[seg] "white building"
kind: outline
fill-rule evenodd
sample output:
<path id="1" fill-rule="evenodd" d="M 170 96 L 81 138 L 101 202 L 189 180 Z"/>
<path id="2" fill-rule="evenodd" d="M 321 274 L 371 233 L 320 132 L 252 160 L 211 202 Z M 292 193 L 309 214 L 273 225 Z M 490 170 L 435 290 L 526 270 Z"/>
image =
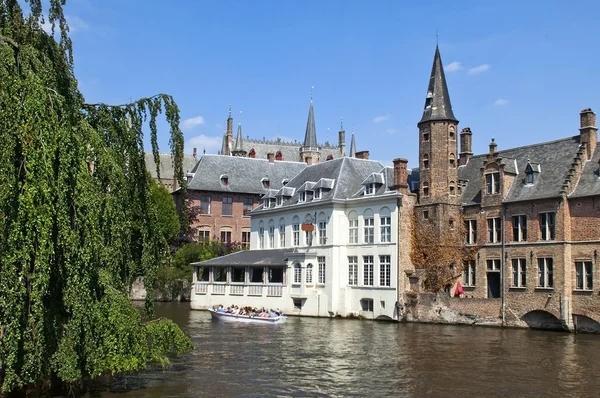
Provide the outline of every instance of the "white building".
<path id="1" fill-rule="evenodd" d="M 192 309 L 206 309 L 218 304 L 278 308 L 289 314 L 313 316 L 362 316 L 368 318 L 396 318 L 396 303 L 398 299 L 398 210 L 402 203 L 402 197 L 394 183 L 394 169 L 369 160 L 345 157 L 309 166 L 278 190 L 270 190 L 263 196 L 262 205 L 251 213 L 251 249 L 193 264 L 195 268 L 191 305 Z"/>

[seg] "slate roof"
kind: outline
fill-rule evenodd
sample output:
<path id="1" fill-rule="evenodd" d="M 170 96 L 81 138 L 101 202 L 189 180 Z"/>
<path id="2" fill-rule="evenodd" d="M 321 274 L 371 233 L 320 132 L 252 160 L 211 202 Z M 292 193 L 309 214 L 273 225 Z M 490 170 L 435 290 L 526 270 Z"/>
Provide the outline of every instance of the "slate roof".
<path id="1" fill-rule="evenodd" d="M 285 265 L 288 254 L 293 252 L 293 248 L 285 248 L 283 249 L 253 250 L 244 250 L 240 251 L 216 258 L 190 264 L 193 266 L 254 266 L 258 267 L 269 266 L 281 266 Z"/>
<path id="2" fill-rule="evenodd" d="M 457 121 L 453 113 L 443 67 L 443 66 L 439 49 L 436 45 L 436 48 L 425 104 L 423 115 L 421 120 L 419 123 L 436 120 L 442 120 Z"/>
<path id="3" fill-rule="evenodd" d="M 573 198 L 594 195 L 600 195 L 600 142 L 596 147 L 595 151 L 591 159 L 584 164 L 582 175 L 575 189 L 569 197 Z"/>
<path id="4" fill-rule="evenodd" d="M 174 171 L 171 154 L 163 153 L 159 153 L 160 165 L 160 175 L 162 180 L 166 178 L 170 179 L 174 178 Z M 153 179 L 157 178 L 156 168 L 152 152 L 145 152 L 145 158 L 146 168 L 150 173 Z M 193 170 L 197 162 L 197 160 L 194 156 L 190 155 L 184 155 L 182 164 L 184 174 Z"/>
<path id="5" fill-rule="evenodd" d="M 285 179 L 291 179 L 307 167 L 305 163 L 298 162 L 278 161 L 271 163 L 265 159 L 258 159 L 221 155 L 212 155 L 206 154 L 198 162 L 193 179 L 189 182 L 188 190 L 197 190 L 221 192 L 233 192 L 255 194 L 264 194 L 269 190 L 264 187 L 262 180 L 266 178 L 269 182 L 269 188 L 273 190 L 280 190 Z M 228 177 L 228 185 L 222 184 L 220 177 L 225 173 Z"/>
<path id="6" fill-rule="evenodd" d="M 369 197 L 396 194 L 396 191 L 390 192 L 390 188 L 393 184 L 393 171 L 392 167 L 386 167 L 377 161 L 345 157 L 310 165 L 287 183 L 286 188 L 295 188 L 294 196 L 285 198 L 282 205 L 277 209 L 298 204 L 298 193 L 307 190 L 315 189 L 319 184 L 323 188 L 320 199 L 313 199 L 314 202 L 321 202 L 333 200 L 344 200 L 365 197 L 363 182 L 372 175 L 379 175 L 378 179 L 383 182 L 378 188 L 374 195 L 368 195 Z M 260 211 L 264 209 L 260 207 L 256 211 Z M 311 203 L 308 199 L 306 203 Z"/>
<path id="7" fill-rule="evenodd" d="M 506 164 L 506 171 L 514 173 L 518 173 L 504 200 L 506 202 L 558 197 L 569 170 L 579 148 L 580 142 L 580 136 L 574 136 L 569 138 L 499 151 L 499 156 L 503 158 L 502 163 Z M 474 156 L 470 158 L 467 164 L 459 167 L 459 180 L 468 180 L 467 186 L 463 189 L 462 200 L 465 205 L 477 204 L 481 202 L 482 178 L 482 167 L 487 154 Z M 529 161 L 538 164 L 541 172 L 535 174 L 534 184 L 530 185 L 525 184 L 525 170 Z M 581 192 L 586 191 L 582 187 Z"/>

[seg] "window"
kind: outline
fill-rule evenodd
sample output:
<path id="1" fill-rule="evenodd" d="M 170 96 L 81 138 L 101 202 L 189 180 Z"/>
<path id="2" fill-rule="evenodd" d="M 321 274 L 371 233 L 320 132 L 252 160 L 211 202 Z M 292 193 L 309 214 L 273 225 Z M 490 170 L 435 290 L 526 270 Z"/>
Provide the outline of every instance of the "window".
<path id="1" fill-rule="evenodd" d="M 326 222 L 324 221 L 319 221 L 318 226 L 319 240 L 319 244 L 321 245 L 325 245 L 327 241 L 326 228 Z"/>
<path id="2" fill-rule="evenodd" d="M 454 230 L 455 228 L 455 220 L 451 218 L 450 220 L 449 218 L 449 228 L 450 230 Z"/>
<path id="3" fill-rule="evenodd" d="M 522 242 L 527 240 L 527 219 L 526 215 L 518 215 L 513 217 L 513 241 Z"/>
<path id="4" fill-rule="evenodd" d="M 246 215 L 251 211 L 252 211 L 253 205 L 253 198 L 243 198 L 243 214 Z"/>
<path id="5" fill-rule="evenodd" d="M 553 258 L 538 258 L 538 287 L 547 288 L 553 288 Z"/>
<path id="6" fill-rule="evenodd" d="M 312 231 L 305 231 L 305 244 L 309 246 L 313 245 L 312 244 Z"/>
<path id="7" fill-rule="evenodd" d="M 243 267 L 232 267 L 231 280 L 231 282 L 236 283 L 244 283 L 245 281 L 245 268 Z"/>
<path id="8" fill-rule="evenodd" d="M 541 240 L 555 240 L 555 212 L 548 212 L 546 213 L 540 213 L 540 224 Z"/>
<path id="9" fill-rule="evenodd" d="M 209 269 L 206 267 L 197 267 L 196 270 L 196 281 L 203 282 L 208 282 L 209 280 Z"/>
<path id="10" fill-rule="evenodd" d="M 360 302 L 362 311 L 373 312 L 373 300 L 371 299 L 361 299 Z"/>
<path id="11" fill-rule="evenodd" d="M 285 246 L 285 224 L 280 222 L 279 229 L 279 246 L 280 248 L 284 248 Z"/>
<path id="12" fill-rule="evenodd" d="M 322 190 L 321 188 L 317 188 L 314 192 L 314 199 L 320 199 L 321 197 Z"/>
<path id="13" fill-rule="evenodd" d="M 296 284 L 300 284 L 302 279 L 301 276 L 301 267 L 299 263 L 296 263 L 294 266 L 294 277 L 293 282 Z"/>
<path id="14" fill-rule="evenodd" d="M 424 129 L 426 130 L 423 130 L 423 141 L 427 141 L 426 142 L 430 140 L 430 133 L 428 129 Z"/>
<path id="15" fill-rule="evenodd" d="M 370 195 L 374 194 L 376 189 L 375 188 L 375 183 L 369 183 L 365 185 L 365 193 L 366 195 Z"/>
<path id="16" fill-rule="evenodd" d="M 423 168 L 425 169 L 429 169 L 429 158 L 428 154 L 424 154 L 423 157 Z"/>
<path id="17" fill-rule="evenodd" d="M 326 282 L 326 267 L 325 258 L 324 256 L 320 256 L 316 259 L 318 259 L 318 283 L 321 284 L 325 284 Z"/>
<path id="18" fill-rule="evenodd" d="M 228 176 L 224 175 L 222 176 L 221 177 L 221 183 L 225 186 L 229 185 L 228 184 Z"/>
<path id="19" fill-rule="evenodd" d="M 358 221 L 357 216 L 355 212 L 351 212 L 348 217 L 349 217 L 349 238 L 348 240 L 350 244 L 354 244 L 358 243 Z"/>
<path id="20" fill-rule="evenodd" d="M 490 218 L 487 220 L 488 224 L 488 242 L 492 243 L 496 243 L 500 241 L 501 237 L 501 220 L 498 216 L 498 218 Z"/>
<path id="21" fill-rule="evenodd" d="M 487 262 L 487 270 L 490 271 L 500 271 L 501 262 L 500 259 L 488 259 Z"/>
<path id="22" fill-rule="evenodd" d="M 467 286 L 475 286 L 476 284 L 476 264 L 475 260 L 469 260 L 464 263 L 464 270 L 463 277 L 464 285 Z"/>
<path id="23" fill-rule="evenodd" d="M 512 287 L 526 287 L 526 258 L 516 258 L 512 260 L 512 273 L 513 277 L 512 283 Z"/>
<path id="24" fill-rule="evenodd" d="M 260 226 L 258 231 L 259 237 L 259 248 L 264 249 L 264 227 Z"/>
<path id="25" fill-rule="evenodd" d="M 242 247 L 245 249 L 249 249 L 250 245 L 250 238 L 251 232 L 249 231 L 242 231 Z"/>
<path id="26" fill-rule="evenodd" d="M 269 267 L 268 271 L 269 279 L 269 283 L 283 283 L 284 281 L 284 271 L 283 267 Z"/>
<path id="27" fill-rule="evenodd" d="M 473 219 L 469 219 L 471 220 L 465 220 L 465 224 L 466 242 L 468 244 L 475 244 L 477 241 L 477 220 Z"/>
<path id="28" fill-rule="evenodd" d="M 204 229 L 199 231 L 198 242 L 202 244 L 208 243 L 210 240 L 210 230 L 208 229 Z"/>
<path id="29" fill-rule="evenodd" d="M 297 222 L 292 225 L 293 237 L 293 246 L 299 246 L 300 244 L 300 226 Z"/>
<path id="30" fill-rule="evenodd" d="M 298 202 L 300 203 L 304 202 L 306 197 L 306 193 L 304 192 L 299 192 L 298 197 Z"/>
<path id="31" fill-rule="evenodd" d="M 261 181 L 263 186 L 265 189 L 269 189 L 270 187 L 270 182 L 268 178 L 263 178 Z"/>
<path id="32" fill-rule="evenodd" d="M 348 284 L 352 286 L 356 286 L 358 283 L 358 257 L 356 256 L 348 256 Z"/>
<path id="33" fill-rule="evenodd" d="M 275 159 L 278 161 L 284 160 L 283 159 L 283 157 L 281 151 L 277 151 Z"/>
<path id="34" fill-rule="evenodd" d="M 391 257 L 388 255 L 380 255 L 379 258 L 380 282 L 380 286 L 391 286 L 391 260 L 390 262 Z"/>
<path id="35" fill-rule="evenodd" d="M 294 309 L 296 309 L 301 310 L 305 299 L 295 298 L 293 301 Z"/>
<path id="36" fill-rule="evenodd" d="M 231 230 L 222 230 L 221 233 L 221 242 L 227 243 L 231 243 L 231 237 L 232 233 Z"/>
<path id="37" fill-rule="evenodd" d="M 276 205 L 278 206 L 282 206 L 283 202 L 283 196 L 278 196 L 277 199 L 277 201 Z"/>
<path id="38" fill-rule="evenodd" d="M 366 286 L 373 286 L 373 267 L 374 269 L 373 260 L 373 256 L 363 256 L 363 285 Z"/>
<path id="39" fill-rule="evenodd" d="M 526 171 L 526 184 L 533 184 L 534 182 L 534 174 L 533 170 L 528 170 L 530 171 Z"/>
<path id="40" fill-rule="evenodd" d="M 429 212 L 428 210 L 424 210 L 423 213 L 423 219 L 428 220 L 429 218 Z"/>
<path id="41" fill-rule="evenodd" d="M 578 261 L 575 263 L 576 267 L 576 289 L 581 290 L 593 290 L 593 282 L 592 261 Z"/>
<path id="42" fill-rule="evenodd" d="M 272 224 L 271 226 L 270 224 L 268 232 L 269 240 L 269 248 L 274 248 L 275 246 L 274 242 L 275 232 L 275 228 Z"/>
<path id="43" fill-rule="evenodd" d="M 385 216 L 380 217 L 380 241 L 383 243 L 387 243 L 391 242 L 391 216 L 387 215 Z"/>
<path id="44" fill-rule="evenodd" d="M 495 194 L 499 194 L 500 192 L 500 174 L 499 172 L 496 172 L 492 173 L 486 174 L 486 179 L 487 193 L 488 195 Z"/>
<path id="45" fill-rule="evenodd" d="M 454 153 L 452 153 L 450 154 L 449 163 L 449 168 L 456 168 L 456 162 Z"/>
<path id="46" fill-rule="evenodd" d="M 450 126 L 449 131 L 449 136 L 450 140 L 456 140 L 454 127 L 452 126 Z"/>
<path id="47" fill-rule="evenodd" d="M 373 216 L 369 216 L 364 218 L 364 243 L 374 243 L 374 220 Z"/>
<path id="48" fill-rule="evenodd" d="M 217 282 L 226 282 L 227 280 L 227 269 L 223 267 L 215 267 L 214 269 L 213 267 L 214 277 L 214 281 Z"/>
<path id="49" fill-rule="evenodd" d="M 250 268 L 249 269 L 249 274 L 250 282 L 253 283 L 263 283 L 264 281 L 264 268 L 258 268 L 252 267 Z"/>
<path id="50" fill-rule="evenodd" d="M 211 196 L 209 195 L 201 195 L 200 198 L 200 214 L 204 214 L 208 215 L 210 214 L 211 206 Z"/>
<path id="51" fill-rule="evenodd" d="M 232 214 L 232 197 L 223 196 L 222 201 L 222 215 L 225 216 L 231 216 Z"/>
<path id="52" fill-rule="evenodd" d="M 453 183 L 451 183 L 449 187 L 449 192 L 450 196 L 455 196 L 456 194 L 455 187 Z"/>
<path id="53" fill-rule="evenodd" d="M 312 284 L 313 282 L 313 265 L 312 263 L 308 263 L 306 267 L 306 284 Z"/>
<path id="54" fill-rule="evenodd" d="M 429 184 L 425 182 L 423 185 L 423 195 L 424 197 L 428 197 L 429 195 Z"/>

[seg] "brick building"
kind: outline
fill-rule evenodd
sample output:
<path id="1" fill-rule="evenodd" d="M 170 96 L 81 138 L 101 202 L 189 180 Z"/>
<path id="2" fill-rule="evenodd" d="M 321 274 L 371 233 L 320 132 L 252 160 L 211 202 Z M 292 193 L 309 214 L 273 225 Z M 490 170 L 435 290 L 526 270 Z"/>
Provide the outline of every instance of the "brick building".
<path id="1" fill-rule="evenodd" d="M 473 133 L 466 127 L 458 135 L 458 121 L 453 113 L 439 50 L 436 49 L 423 115 L 419 123 L 419 198 L 415 210 L 416 220 L 433 220 L 441 234 L 453 229 L 455 221 L 464 223 L 465 244 L 478 249 L 475 259 L 464 264 L 462 284 L 466 296 L 476 299 L 486 298 L 496 302 L 504 324 L 551 328 L 600 330 L 600 265 L 598 257 L 600 250 L 600 155 L 595 114 L 589 108 L 581 111 L 579 134 L 554 141 L 502 150 L 492 137 L 488 153 L 474 156 L 471 147 Z"/>

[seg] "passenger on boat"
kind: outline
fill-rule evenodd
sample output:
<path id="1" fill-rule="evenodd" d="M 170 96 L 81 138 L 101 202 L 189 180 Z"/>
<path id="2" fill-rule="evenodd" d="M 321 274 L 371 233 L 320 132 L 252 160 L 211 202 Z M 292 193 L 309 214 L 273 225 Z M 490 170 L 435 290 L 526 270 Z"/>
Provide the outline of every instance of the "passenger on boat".
<path id="1" fill-rule="evenodd" d="M 226 312 L 222 305 L 220 305 L 216 311 L 221 313 L 225 313 Z"/>
<path id="2" fill-rule="evenodd" d="M 278 316 L 278 314 L 274 313 L 276 312 L 272 310 L 274 309 L 270 309 L 270 311 L 268 315 L 269 318 L 273 318 Z"/>

